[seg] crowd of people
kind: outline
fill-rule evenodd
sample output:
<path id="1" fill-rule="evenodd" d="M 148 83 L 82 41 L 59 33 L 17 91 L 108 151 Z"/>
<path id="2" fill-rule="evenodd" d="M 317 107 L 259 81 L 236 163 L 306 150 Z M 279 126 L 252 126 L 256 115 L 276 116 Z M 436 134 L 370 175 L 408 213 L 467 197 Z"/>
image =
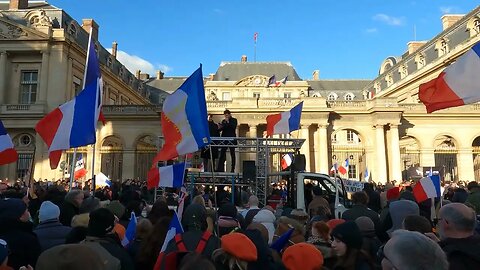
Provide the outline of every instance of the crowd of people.
<path id="1" fill-rule="evenodd" d="M 195 269 L 286 269 L 290 270 L 329 269 L 394 269 L 398 270 L 433 269 L 480 269 L 480 238 L 477 226 L 477 214 L 480 209 L 480 186 L 475 182 L 462 186 L 445 188 L 444 198 L 417 203 L 409 186 L 397 190 L 388 184 L 381 190 L 366 182 L 364 190 L 351 194 L 353 206 L 341 214 L 341 218 L 334 215 L 334 206 L 318 186 L 308 186 L 307 209 L 295 209 L 283 202 L 263 206 L 256 196 L 243 189 L 234 196 L 199 188 L 185 198 L 185 209 L 180 217 L 184 233 L 175 235 L 162 249 L 171 232 L 170 225 L 175 213 L 165 197 L 161 196 L 150 206 L 146 201 L 147 194 L 140 183 L 130 181 L 118 187 L 98 190 L 93 194 L 78 188 L 67 191 L 62 183 L 33 185 L 29 188 L 2 184 L 0 191 L 0 269 L 180 269 L 184 270 Z M 122 244 L 133 211 L 137 220 L 135 238 L 126 245 Z"/>

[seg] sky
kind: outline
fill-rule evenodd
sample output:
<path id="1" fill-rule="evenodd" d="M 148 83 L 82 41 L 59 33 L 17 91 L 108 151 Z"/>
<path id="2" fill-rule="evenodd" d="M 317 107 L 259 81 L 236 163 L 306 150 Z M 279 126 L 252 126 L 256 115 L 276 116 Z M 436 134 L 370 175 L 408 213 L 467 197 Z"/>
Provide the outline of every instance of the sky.
<path id="1" fill-rule="evenodd" d="M 480 4 L 473 0 L 405 0 L 401 1 L 383 0 L 182 0 L 47 0 L 50 4 L 63 9 L 81 24 L 82 18 L 92 18 L 100 25 L 99 40 L 105 48 L 110 48 L 113 41 L 118 41 L 119 59 L 132 73 L 139 69 L 154 76 L 159 68 L 168 76 L 189 76 L 202 62 L 204 76 L 215 73 L 222 61 L 240 61 L 242 55 L 247 55 L 249 61 L 254 61 L 255 50 L 254 33 L 258 33 L 256 48 L 256 62 L 290 62 L 303 80 L 311 79 L 313 70 L 320 70 L 320 79 L 372 79 L 377 76 L 380 65 L 386 57 L 402 55 L 407 49 L 407 42 L 415 40 L 429 40 L 442 31 L 441 16 L 445 14 L 466 14 Z"/>

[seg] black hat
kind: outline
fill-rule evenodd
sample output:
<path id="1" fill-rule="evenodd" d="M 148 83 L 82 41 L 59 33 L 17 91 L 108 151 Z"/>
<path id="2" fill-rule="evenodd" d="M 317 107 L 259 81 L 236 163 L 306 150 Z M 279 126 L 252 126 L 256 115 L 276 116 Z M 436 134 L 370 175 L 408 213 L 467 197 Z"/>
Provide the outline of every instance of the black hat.
<path id="1" fill-rule="evenodd" d="M 25 212 L 27 208 L 27 206 L 23 200 L 15 198 L 12 198 L 8 199 L 4 199 L 0 200 L 0 218 L 3 218 L 16 220 L 20 218 Z"/>
<path id="2" fill-rule="evenodd" d="M 102 237 L 109 233 L 113 230 L 115 223 L 115 217 L 112 212 L 104 208 L 100 208 L 93 211 L 89 214 L 88 235 L 98 237 Z"/>
<path id="3" fill-rule="evenodd" d="M 337 225 L 332 231 L 331 235 L 337 239 L 341 240 L 343 242 L 350 248 L 361 249 L 362 245 L 362 235 L 359 228 L 355 222 L 351 221 L 347 221 L 347 222 Z"/>
<path id="4" fill-rule="evenodd" d="M 312 193 L 313 192 L 315 196 L 321 196 L 323 192 L 322 193 L 322 189 L 318 186 L 314 186 L 312 189 Z"/>
<path id="5" fill-rule="evenodd" d="M 234 218 L 238 217 L 237 216 L 238 211 L 237 209 L 232 203 L 228 202 L 223 204 L 222 204 L 218 210 L 218 215 L 221 216 L 226 216 Z"/>

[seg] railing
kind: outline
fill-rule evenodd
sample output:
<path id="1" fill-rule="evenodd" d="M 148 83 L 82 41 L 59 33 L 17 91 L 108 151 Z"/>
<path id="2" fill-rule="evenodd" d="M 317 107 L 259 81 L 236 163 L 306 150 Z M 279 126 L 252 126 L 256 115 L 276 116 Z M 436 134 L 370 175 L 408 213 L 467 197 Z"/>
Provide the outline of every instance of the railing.
<path id="1" fill-rule="evenodd" d="M 356 101 L 327 101 L 327 106 L 330 108 L 349 108 L 356 107 L 354 108 L 362 107 L 362 108 L 366 107 L 367 104 L 365 100 L 360 100 Z"/>
<path id="2" fill-rule="evenodd" d="M 155 113 L 159 111 L 161 111 L 161 107 L 157 106 L 137 105 L 104 105 L 106 106 L 102 106 L 102 112 L 106 114 L 136 114 L 141 113 Z"/>
<path id="3" fill-rule="evenodd" d="M 0 110 L 1 114 L 43 114 L 46 112 L 44 104 L 4 104 L 6 105 L 1 105 Z"/>

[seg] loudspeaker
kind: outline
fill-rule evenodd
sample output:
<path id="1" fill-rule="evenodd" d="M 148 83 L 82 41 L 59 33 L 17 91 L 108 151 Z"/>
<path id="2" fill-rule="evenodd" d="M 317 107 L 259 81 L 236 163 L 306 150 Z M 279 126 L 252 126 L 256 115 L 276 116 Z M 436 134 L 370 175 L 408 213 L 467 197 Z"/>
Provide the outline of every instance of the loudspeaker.
<path id="1" fill-rule="evenodd" d="M 255 161 L 249 160 L 244 160 L 243 162 L 243 166 L 242 175 L 243 181 L 249 180 L 250 181 L 254 181 L 256 178 L 256 166 Z"/>
<path id="2" fill-rule="evenodd" d="M 298 154 L 294 156 L 293 165 L 293 169 L 296 171 L 305 171 L 306 165 L 306 159 L 304 154 Z"/>

